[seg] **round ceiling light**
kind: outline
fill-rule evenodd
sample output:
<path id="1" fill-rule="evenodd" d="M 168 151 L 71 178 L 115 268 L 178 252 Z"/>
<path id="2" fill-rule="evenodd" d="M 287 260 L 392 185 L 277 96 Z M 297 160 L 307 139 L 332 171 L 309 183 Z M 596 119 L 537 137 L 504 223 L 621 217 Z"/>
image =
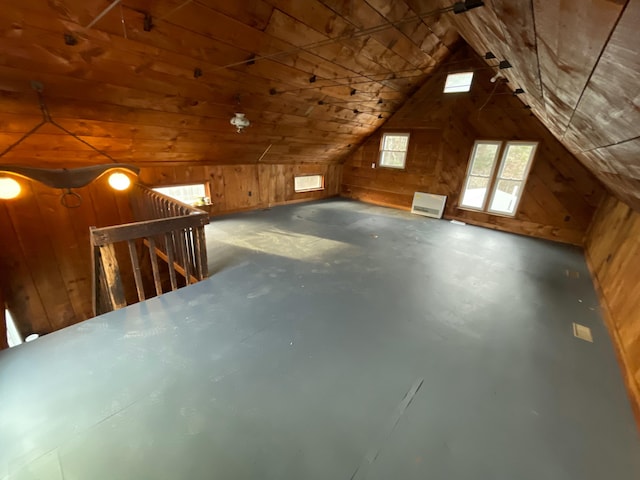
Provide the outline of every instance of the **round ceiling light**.
<path id="1" fill-rule="evenodd" d="M 15 180 L 11 178 L 7 177 L 0 177 L 0 199 L 6 199 L 6 200 L 15 198 L 19 195 L 21 191 L 21 187 L 19 183 Z"/>
<path id="2" fill-rule="evenodd" d="M 127 189 L 131 186 L 131 181 L 129 177 L 125 174 L 118 172 L 116 172 L 109 175 L 108 182 L 111 187 L 116 190 L 122 191 Z"/>

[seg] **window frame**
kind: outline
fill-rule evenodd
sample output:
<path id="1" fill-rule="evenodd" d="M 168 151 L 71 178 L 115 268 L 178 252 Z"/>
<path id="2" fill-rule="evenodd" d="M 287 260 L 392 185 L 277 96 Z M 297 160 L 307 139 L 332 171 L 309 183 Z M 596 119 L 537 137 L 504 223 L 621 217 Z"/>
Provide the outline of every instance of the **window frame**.
<path id="1" fill-rule="evenodd" d="M 325 189 L 325 175 L 318 173 L 308 174 L 294 175 L 294 193 L 304 193 L 317 191 L 321 191 Z M 296 179 L 305 177 L 320 177 L 320 187 L 307 188 L 298 190 L 296 187 Z"/>
<path id="2" fill-rule="evenodd" d="M 406 168 L 407 159 L 411 134 L 410 132 L 401 131 L 397 132 L 383 132 L 381 137 L 379 149 L 378 162 L 378 168 L 388 168 L 398 170 L 405 170 Z M 384 150 L 385 139 L 389 136 L 406 137 L 407 139 L 407 145 L 406 150 Z M 383 160 L 384 152 L 400 152 L 404 153 L 402 166 L 398 166 L 384 165 Z"/>
<path id="3" fill-rule="evenodd" d="M 449 94 L 456 93 L 465 93 L 470 92 L 473 82 L 475 76 L 473 71 L 461 71 L 455 72 L 448 73 L 445 79 L 445 83 L 443 89 L 443 93 Z M 449 78 L 458 75 L 471 75 L 467 88 L 464 90 L 447 90 L 447 85 Z M 460 87 L 450 87 L 448 88 L 462 88 Z"/>
<path id="4" fill-rule="evenodd" d="M 457 208 L 464 210 L 486 213 L 492 215 L 513 218 L 517 215 L 519 207 L 535 157 L 539 143 L 538 141 L 505 140 L 476 140 L 471 152 Z M 509 145 L 526 145 L 534 147 L 531 153 L 521 181 L 522 187 L 517 197 L 512 214 L 501 211 L 493 210 L 491 208 L 497 189 L 498 181 L 502 179 L 501 177 L 505 164 L 506 157 Z M 469 181 L 474 175 L 471 174 L 477 148 L 479 144 L 489 144 L 498 145 L 487 186 L 487 193 L 480 208 L 471 206 L 464 205 L 461 203 L 466 192 Z"/>
<path id="5" fill-rule="evenodd" d="M 538 146 L 538 142 L 532 141 L 506 141 L 503 145 L 498 172 L 494 175 L 486 211 L 494 215 L 498 215 L 510 217 L 515 217 L 518 211 L 519 206 L 534 159 Z M 499 180 L 503 179 L 501 176 L 505 166 L 505 162 L 510 145 L 524 145 L 533 147 L 524 172 L 522 180 L 518 180 L 522 186 L 521 190 L 517 196 L 513 211 L 513 215 L 502 211 L 491 210 L 491 206 L 497 191 L 497 187 Z M 505 179 L 509 181 L 513 179 Z"/>
<path id="6" fill-rule="evenodd" d="M 211 198 L 211 192 L 210 185 L 208 181 L 197 181 L 189 183 L 169 184 L 160 184 L 154 185 L 150 187 L 152 190 L 157 191 L 154 189 L 162 188 L 185 187 L 197 185 L 204 185 L 205 197 Z M 161 194 L 169 196 L 175 200 L 183 203 L 187 205 L 194 206 L 194 203 L 185 202 L 181 200 L 166 194 L 162 192 L 157 192 Z"/>
<path id="7" fill-rule="evenodd" d="M 488 144 L 497 145 L 497 149 L 494 158 L 490 173 L 488 177 L 487 191 L 491 193 L 493 186 L 493 180 L 495 176 L 496 165 L 499 164 L 497 160 L 500 156 L 503 142 L 494 140 L 476 140 L 472 149 L 469 159 L 464 181 L 462 192 L 462 200 L 467 189 L 469 182 L 472 177 L 479 177 L 481 176 L 471 174 L 477 148 L 479 144 Z M 482 212 L 486 211 L 487 201 L 490 195 L 485 195 L 481 207 L 468 206 L 460 204 L 459 207 L 463 209 Z"/>

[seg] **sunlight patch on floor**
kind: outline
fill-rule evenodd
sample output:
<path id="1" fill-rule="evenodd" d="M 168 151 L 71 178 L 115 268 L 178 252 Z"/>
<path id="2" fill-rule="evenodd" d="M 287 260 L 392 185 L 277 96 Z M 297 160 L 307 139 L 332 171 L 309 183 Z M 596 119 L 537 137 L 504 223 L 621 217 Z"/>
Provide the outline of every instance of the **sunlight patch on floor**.
<path id="1" fill-rule="evenodd" d="M 216 238 L 217 241 L 230 245 L 297 260 L 308 261 L 325 261 L 326 257 L 336 254 L 350 248 L 355 248 L 351 244 L 312 235 L 298 233 L 273 228 L 260 232 L 253 232 L 248 235 L 235 235 L 224 238 Z"/>

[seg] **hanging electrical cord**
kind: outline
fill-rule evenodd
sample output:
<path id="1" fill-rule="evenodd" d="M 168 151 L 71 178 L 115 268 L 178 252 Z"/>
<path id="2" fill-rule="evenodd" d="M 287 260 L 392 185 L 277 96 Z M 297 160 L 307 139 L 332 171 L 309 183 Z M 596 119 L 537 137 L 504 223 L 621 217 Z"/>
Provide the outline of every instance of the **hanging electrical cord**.
<path id="1" fill-rule="evenodd" d="M 478 110 L 478 115 L 489 102 L 493 97 L 497 89 L 501 82 L 500 83 L 501 78 L 497 78 L 495 82 L 494 86 L 490 94 L 486 100 L 483 104 Z"/>
<path id="2" fill-rule="evenodd" d="M 425 18 L 450 12 L 457 14 L 462 13 L 474 8 L 485 5 L 483 1 L 460 1 L 447 7 L 440 8 L 427 12 L 415 15 L 396 21 L 382 24 L 324 40 L 303 45 L 287 50 L 266 55 L 256 56 L 249 59 L 229 64 L 215 68 L 213 71 L 215 71 L 256 62 L 262 60 L 277 58 L 277 57 L 290 55 L 302 51 L 306 51 L 315 49 L 330 45 L 339 41 L 353 39 L 384 31 L 388 29 L 400 26 L 417 21 L 421 21 Z"/>

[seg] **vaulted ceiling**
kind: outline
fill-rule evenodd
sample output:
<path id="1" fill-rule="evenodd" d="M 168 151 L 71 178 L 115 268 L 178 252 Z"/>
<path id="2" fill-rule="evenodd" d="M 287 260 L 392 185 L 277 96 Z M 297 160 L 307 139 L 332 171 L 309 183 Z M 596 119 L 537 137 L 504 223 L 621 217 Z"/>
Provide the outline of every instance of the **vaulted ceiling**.
<path id="1" fill-rule="evenodd" d="M 418 14 L 426 13 L 401 2 L 389 9 L 386 1 L 212 0 L 123 0 L 118 3 L 111 0 L 7 0 L 2 6 L 2 49 L 0 75 L 3 109 L 1 146 L 10 143 L 37 123 L 40 113 L 31 79 L 44 84 L 46 102 L 53 119 L 120 161 L 142 164 L 163 162 L 250 163 L 257 162 L 340 162 L 348 151 L 382 124 L 446 56 L 458 38 L 447 17 L 436 12 L 421 19 Z M 28 139 L 0 162 L 67 163 L 101 160 L 78 142 L 48 127 L 41 134 Z M 244 112 L 253 125 L 239 136 L 228 122 L 236 111 Z M 69 33 L 78 44 L 66 45 L 64 35 Z M 437 9 L 436 2 L 424 2 L 429 12 Z M 152 22 L 145 32 L 145 16 Z"/>
<path id="2" fill-rule="evenodd" d="M 637 44 L 637 28 L 640 23 L 640 0 L 621 1 L 599 0 L 485 0 L 485 6 L 457 15 L 449 12 L 454 0 L 157 0 L 4 0 L 0 15 L 0 151 L 39 123 L 41 114 L 31 80 L 43 83 L 46 106 L 56 121 L 117 160 L 137 164 L 339 162 L 401 106 L 434 71 L 456 71 L 456 65 L 446 60 L 462 37 L 482 56 L 489 50 L 498 58 L 485 62 L 497 71 L 498 60 L 508 60 L 513 67 L 502 71 L 511 90 L 522 88 L 521 100 L 610 190 L 640 210 L 640 57 Z M 71 166 L 103 161 L 98 154 L 48 124 L 1 159 L 0 163 Z M 238 135 L 228 121 L 236 111 L 243 111 L 253 124 L 243 133 Z"/>

